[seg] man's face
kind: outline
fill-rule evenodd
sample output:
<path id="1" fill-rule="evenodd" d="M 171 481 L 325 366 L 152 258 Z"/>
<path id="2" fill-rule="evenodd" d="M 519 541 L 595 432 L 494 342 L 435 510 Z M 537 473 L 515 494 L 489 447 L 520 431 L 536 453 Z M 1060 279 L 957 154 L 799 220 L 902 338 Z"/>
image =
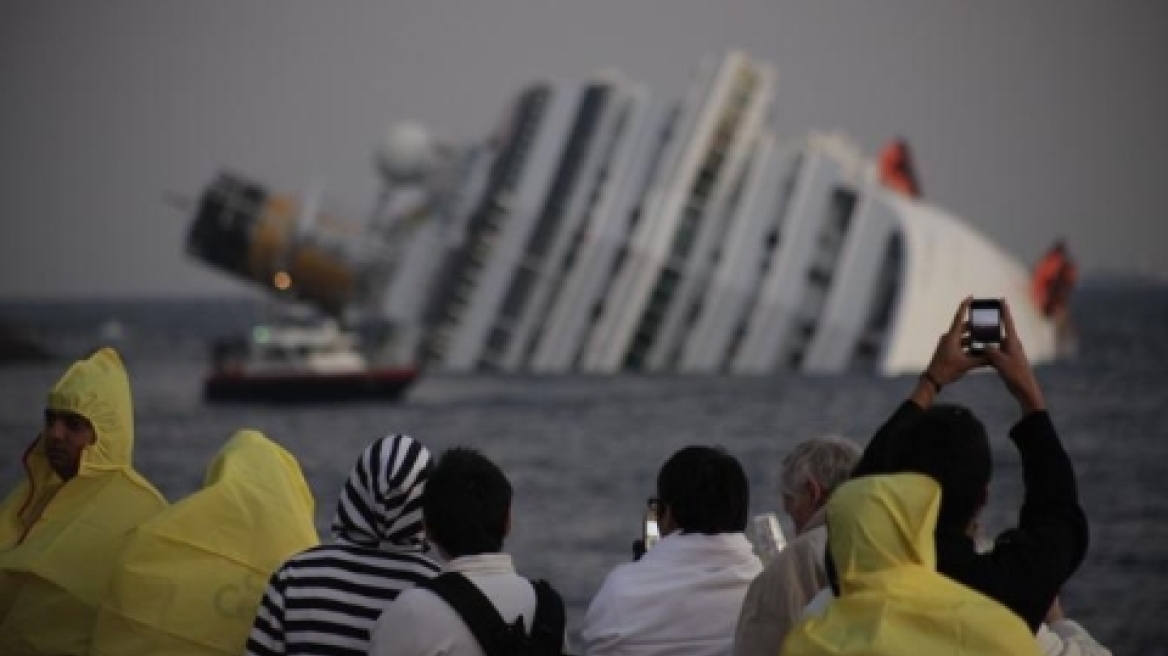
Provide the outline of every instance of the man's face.
<path id="1" fill-rule="evenodd" d="M 784 511 L 791 517 L 797 535 L 801 534 L 806 530 L 808 522 L 822 504 L 820 502 L 821 496 L 818 492 L 818 486 L 811 481 L 793 490 L 782 489 L 781 493 Z"/>
<path id="2" fill-rule="evenodd" d="M 44 416 L 44 426 L 43 431 L 46 455 L 53 470 L 64 480 L 70 480 L 78 473 L 82 452 L 88 446 L 95 443 L 96 439 L 95 431 L 89 421 L 76 413 L 46 409 Z"/>

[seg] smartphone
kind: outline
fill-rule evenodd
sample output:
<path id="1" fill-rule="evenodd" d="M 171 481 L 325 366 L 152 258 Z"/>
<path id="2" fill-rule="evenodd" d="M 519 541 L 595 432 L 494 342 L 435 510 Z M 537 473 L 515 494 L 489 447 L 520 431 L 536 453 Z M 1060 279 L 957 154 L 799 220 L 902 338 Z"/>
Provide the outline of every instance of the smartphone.
<path id="1" fill-rule="evenodd" d="M 643 528 L 643 543 L 646 551 L 652 548 L 661 538 L 660 530 L 658 522 L 659 514 L 659 505 L 657 499 L 651 497 L 648 501 L 644 517 Z"/>
<path id="2" fill-rule="evenodd" d="M 768 513 L 755 515 L 750 523 L 748 537 L 754 548 L 755 553 L 765 565 L 780 553 L 786 547 L 787 542 L 776 513 Z"/>
<path id="3" fill-rule="evenodd" d="M 1002 339 L 1002 308 L 1000 299 L 974 299 L 970 305 L 968 322 L 970 335 L 969 352 L 973 355 L 979 355 L 983 354 L 987 346 L 1000 344 Z"/>

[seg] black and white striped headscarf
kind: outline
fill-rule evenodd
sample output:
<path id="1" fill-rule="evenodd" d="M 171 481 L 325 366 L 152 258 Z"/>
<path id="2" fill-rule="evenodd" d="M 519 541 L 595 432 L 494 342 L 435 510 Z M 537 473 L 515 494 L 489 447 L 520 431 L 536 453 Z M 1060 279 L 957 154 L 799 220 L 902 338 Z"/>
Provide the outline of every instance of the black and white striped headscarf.
<path id="1" fill-rule="evenodd" d="M 362 453 L 341 493 L 331 531 L 338 538 L 366 547 L 419 545 L 423 542 L 422 495 L 429 473 L 431 458 L 428 450 L 409 436 L 391 435 L 375 441 Z"/>

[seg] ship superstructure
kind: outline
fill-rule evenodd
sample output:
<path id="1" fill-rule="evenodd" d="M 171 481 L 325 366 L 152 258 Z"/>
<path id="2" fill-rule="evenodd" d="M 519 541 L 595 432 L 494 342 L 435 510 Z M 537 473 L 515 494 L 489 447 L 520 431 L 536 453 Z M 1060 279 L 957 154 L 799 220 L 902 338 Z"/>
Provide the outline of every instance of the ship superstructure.
<path id="1" fill-rule="evenodd" d="M 702 62 L 681 102 L 673 102 L 611 70 L 578 82 L 540 82 L 521 91 L 496 134 L 481 142 L 448 145 L 416 176 L 400 176 L 388 194 L 400 201 L 347 241 L 325 236 L 317 209 L 307 222 L 295 220 L 297 203 L 234 176 L 224 176 L 204 194 L 187 247 L 198 258 L 358 323 L 378 320 L 392 327 L 394 338 L 386 349 L 393 358 L 451 372 L 617 373 L 621 371 L 758 374 L 784 369 L 818 373 L 860 370 L 891 374 L 923 368 L 959 299 L 972 295 L 1008 298 L 1033 361 L 1054 356 L 1054 330 L 1028 299 L 1028 273 L 1017 261 L 962 221 L 881 181 L 875 165 L 842 135 L 816 133 L 786 141 L 768 125 L 779 79 L 773 66 L 734 52 Z"/>

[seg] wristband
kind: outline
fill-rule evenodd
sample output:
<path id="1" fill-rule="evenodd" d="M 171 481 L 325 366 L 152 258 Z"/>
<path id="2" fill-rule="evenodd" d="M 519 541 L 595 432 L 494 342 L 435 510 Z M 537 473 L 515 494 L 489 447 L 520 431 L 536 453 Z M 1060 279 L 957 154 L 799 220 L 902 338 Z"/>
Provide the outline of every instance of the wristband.
<path id="1" fill-rule="evenodd" d="M 936 393 L 941 393 L 942 385 L 926 370 L 921 374 L 921 378 L 922 378 L 932 385 Z"/>

